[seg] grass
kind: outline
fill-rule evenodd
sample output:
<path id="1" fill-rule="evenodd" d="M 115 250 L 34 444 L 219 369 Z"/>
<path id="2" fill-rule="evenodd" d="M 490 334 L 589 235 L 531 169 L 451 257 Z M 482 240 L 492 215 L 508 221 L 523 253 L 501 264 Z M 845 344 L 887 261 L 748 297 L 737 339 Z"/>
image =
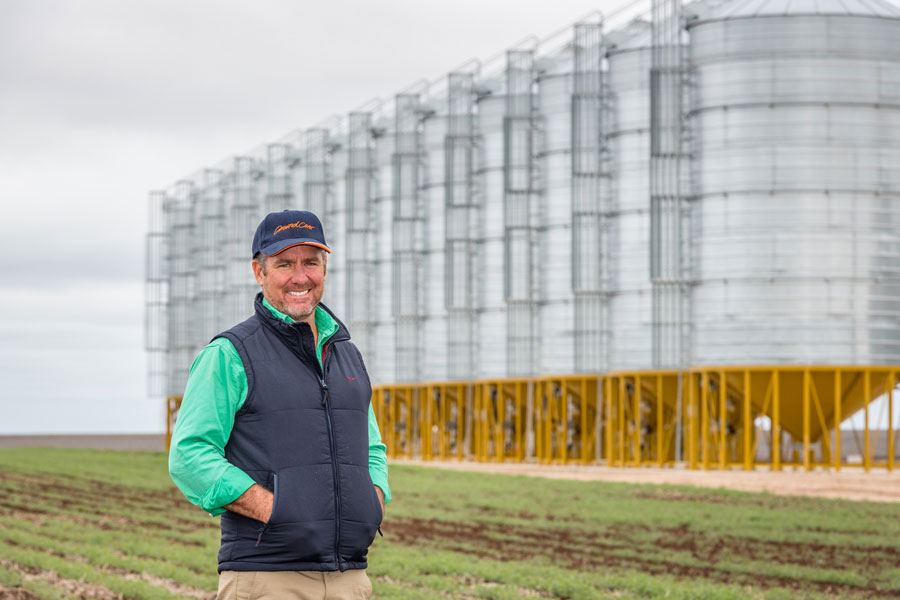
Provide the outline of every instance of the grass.
<path id="1" fill-rule="evenodd" d="M 554 480 L 397 466 L 391 468 L 392 501 L 381 537 L 371 548 L 369 573 L 378 598 L 484 598 L 502 600 L 530 595 L 555 598 L 778 599 L 801 598 L 900 598 L 900 505 L 789 497 L 684 487 Z M 0 598 L 9 590 L 39 598 L 66 598 L 106 591 L 141 600 L 215 596 L 218 522 L 187 502 L 170 482 L 163 453 L 46 449 L 0 449 Z"/>

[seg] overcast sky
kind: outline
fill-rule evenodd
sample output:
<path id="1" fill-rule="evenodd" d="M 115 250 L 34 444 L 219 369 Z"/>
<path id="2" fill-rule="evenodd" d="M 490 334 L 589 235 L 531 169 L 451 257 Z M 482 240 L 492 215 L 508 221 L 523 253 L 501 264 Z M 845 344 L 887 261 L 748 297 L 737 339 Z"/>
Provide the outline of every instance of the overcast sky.
<path id="1" fill-rule="evenodd" d="M 542 38 L 597 9 L 613 9 L 625 0 L 529 2 L 502 0 L 406 0 L 306 2 L 283 0 L 236 1 L 4 0 L 0 3 L 0 277 L 0 434 L 158 432 L 165 428 L 162 399 L 147 397 L 143 337 L 143 253 L 148 191 L 167 187 L 177 179 L 337 113 L 344 114 L 375 97 L 388 97 L 420 79 L 435 79 L 470 58 L 488 58 L 533 33 Z"/>

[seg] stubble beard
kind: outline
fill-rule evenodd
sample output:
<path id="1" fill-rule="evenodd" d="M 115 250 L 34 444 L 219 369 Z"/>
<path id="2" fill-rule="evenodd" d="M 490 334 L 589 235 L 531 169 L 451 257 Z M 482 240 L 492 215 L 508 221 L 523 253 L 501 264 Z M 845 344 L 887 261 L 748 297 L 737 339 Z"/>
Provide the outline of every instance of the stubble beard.
<path id="1" fill-rule="evenodd" d="M 278 309 L 283 313 L 288 316 L 295 321 L 305 321 L 314 314 L 317 306 L 318 305 L 314 305 L 310 310 L 300 313 L 295 312 L 287 310 L 287 306 Z"/>

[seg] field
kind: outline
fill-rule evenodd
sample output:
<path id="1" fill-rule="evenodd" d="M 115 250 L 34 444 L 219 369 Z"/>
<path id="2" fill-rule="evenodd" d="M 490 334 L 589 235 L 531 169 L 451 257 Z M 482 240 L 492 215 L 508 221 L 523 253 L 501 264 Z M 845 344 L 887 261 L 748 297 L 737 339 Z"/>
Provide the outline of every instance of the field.
<path id="1" fill-rule="evenodd" d="M 370 550 L 370 573 L 378 598 L 516 598 L 525 596 L 555 598 L 900 598 L 900 504 L 807 498 L 674 486 L 556 480 L 431 469 L 404 465 L 391 468 L 391 483 L 395 499 L 388 508 L 383 535 Z M 213 598 L 216 585 L 215 558 L 218 542 L 218 521 L 187 503 L 169 481 L 164 453 L 22 448 L 0 450 L 0 598 Z"/>

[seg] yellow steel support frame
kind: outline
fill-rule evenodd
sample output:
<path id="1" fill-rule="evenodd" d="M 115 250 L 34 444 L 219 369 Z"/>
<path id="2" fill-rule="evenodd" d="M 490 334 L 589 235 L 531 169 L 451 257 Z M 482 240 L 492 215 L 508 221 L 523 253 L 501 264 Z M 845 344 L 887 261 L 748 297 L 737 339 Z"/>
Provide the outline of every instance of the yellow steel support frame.
<path id="1" fill-rule="evenodd" d="M 428 408 L 419 405 L 423 398 L 427 398 L 427 386 L 415 385 L 386 385 L 374 389 L 372 400 L 376 417 L 381 419 L 379 423 L 388 457 L 412 457 L 416 455 L 422 456 L 422 451 L 430 445 L 423 436 L 423 415 L 430 415 Z"/>
<path id="2" fill-rule="evenodd" d="M 425 460 L 454 458 L 461 459 L 464 455 L 465 417 L 465 399 L 469 387 L 467 383 L 450 382 L 446 383 L 430 383 L 421 385 L 418 392 L 420 412 L 419 435 L 421 446 L 421 458 Z"/>
<path id="3" fill-rule="evenodd" d="M 165 448 L 169 450 L 171 443 L 172 434 L 179 409 L 180 409 L 182 398 L 181 396 L 169 396 L 166 400 L 167 413 L 166 422 L 167 426 L 165 440 Z"/>
<path id="4" fill-rule="evenodd" d="M 888 375 L 888 382 L 887 386 L 888 394 L 888 458 L 887 467 L 888 471 L 894 471 L 894 387 L 896 387 L 895 373 L 892 370 Z"/>
<path id="5" fill-rule="evenodd" d="M 743 464 L 744 470 L 752 470 L 754 465 L 754 457 L 752 453 L 754 432 L 755 427 L 751 415 L 751 400 L 752 394 L 751 379 L 749 370 L 743 371 L 743 399 L 742 403 L 743 445 Z"/>
<path id="6" fill-rule="evenodd" d="M 842 373 L 840 369 L 836 369 L 834 373 L 834 417 L 832 422 L 835 433 L 835 438 L 834 467 L 836 472 L 840 471 L 842 462 L 841 445 L 841 431 L 840 424 L 842 421 L 842 402 L 843 396 Z"/>
<path id="7" fill-rule="evenodd" d="M 437 420 L 439 416 L 439 408 L 440 400 L 435 395 L 436 390 L 434 386 L 427 384 L 424 388 L 424 394 L 420 394 L 420 399 L 421 417 L 419 421 L 419 437 L 421 441 L 421 458 L 426 461 L 432 460 L 434 451 L 434 434 L 437 427 Z"/>
<path id="8" fill-rule="evenodd" d="M 608 466 L 614 466 L 614 460 L 613 447 L 614 437 L 612 433 L 614 421 L 613 418 L 613 386 L 614 382 L 612 378 L 606 377 L 603 382 L 605 392 L 604 396 L 605 400 L 605 453 Z"/>
<path id="9" fill-rule="evenodd" d="M 587 443 L 598 444 L 603 440 L 605 463 L 610 466 L 661 466 L 674 462 L 675 419 L 680 375 L 677 371 L 647 371 L 643 372 L 613 373 L 601 377 L 597 383 L 597 389 L 603 389 L 603 399 L 595 404 L 589 400 L 583 403 L 585 411 L 602 410 L 605 415 L 602 430 L 595 432 L 595 440 Z M 585 444 L 581 453 L 587 461 L 591 449 Z M 690 423 L 691 408 L 689 400 L 685 410 L 686 420 Z"/>
<path id="10" fill-rule="evenodd" d="M 774 470 L 860 467 L 867 472 L 878 467 L 893 471 L 900 429 L 894 419 L 894 391 L 900 381 L 900 366 L 722 366 L 693 368 L 687 371 L 640 371 L 479 381 L 384 385 L 373 388 L 372 403 L 389 457 L 420 457 L 424 460 L 536 461 L 542 464 L 601 463 L 611 466 L 664 466 L 674 464 L 677 453 L 674 443 L 676 429 L 681 426 L 684 464 L 689 469 L 754 469 L 762 465 Z M 166 444 L 168 448 L 182 397 L 167 397 Z M 852 423 L 863 422 L 862 435 L 844 436 L 841 427 L 850 416 Z M 766 431 L 756 425 L 761 417 L 769 422 L 767 450 L 758 447 Z M 682 400 L 681 423 L 676 422 L 678 400 Z M 877 412 L 871 402 L 881 398 Z"/>
<path id="11" fill-rule="evenodd" d="M 566 464 L 570 462 L 589 464 L 594 461 L 599 435 L 596 429 L 597 413 L 600 409 L 601 399 L 598 395 L 599 378 L 595 376 L 558 376 L 538 379 L 535 383 L 535 398 L 532 424 L 535 434 L 535 455 L 542 464 Z"/>
<path id="12" fill-rule="evenodd" d="M 488 436 L 485 459 L 501 462 L 511 459 L 521 461 L 525 459 L 526 430 L 527 426 L 527 402 L 529 381 L 522 379 L 510 379 L 482 382 L 483 397 L 490 399 L 487 405 L 489 423 Z"/>

